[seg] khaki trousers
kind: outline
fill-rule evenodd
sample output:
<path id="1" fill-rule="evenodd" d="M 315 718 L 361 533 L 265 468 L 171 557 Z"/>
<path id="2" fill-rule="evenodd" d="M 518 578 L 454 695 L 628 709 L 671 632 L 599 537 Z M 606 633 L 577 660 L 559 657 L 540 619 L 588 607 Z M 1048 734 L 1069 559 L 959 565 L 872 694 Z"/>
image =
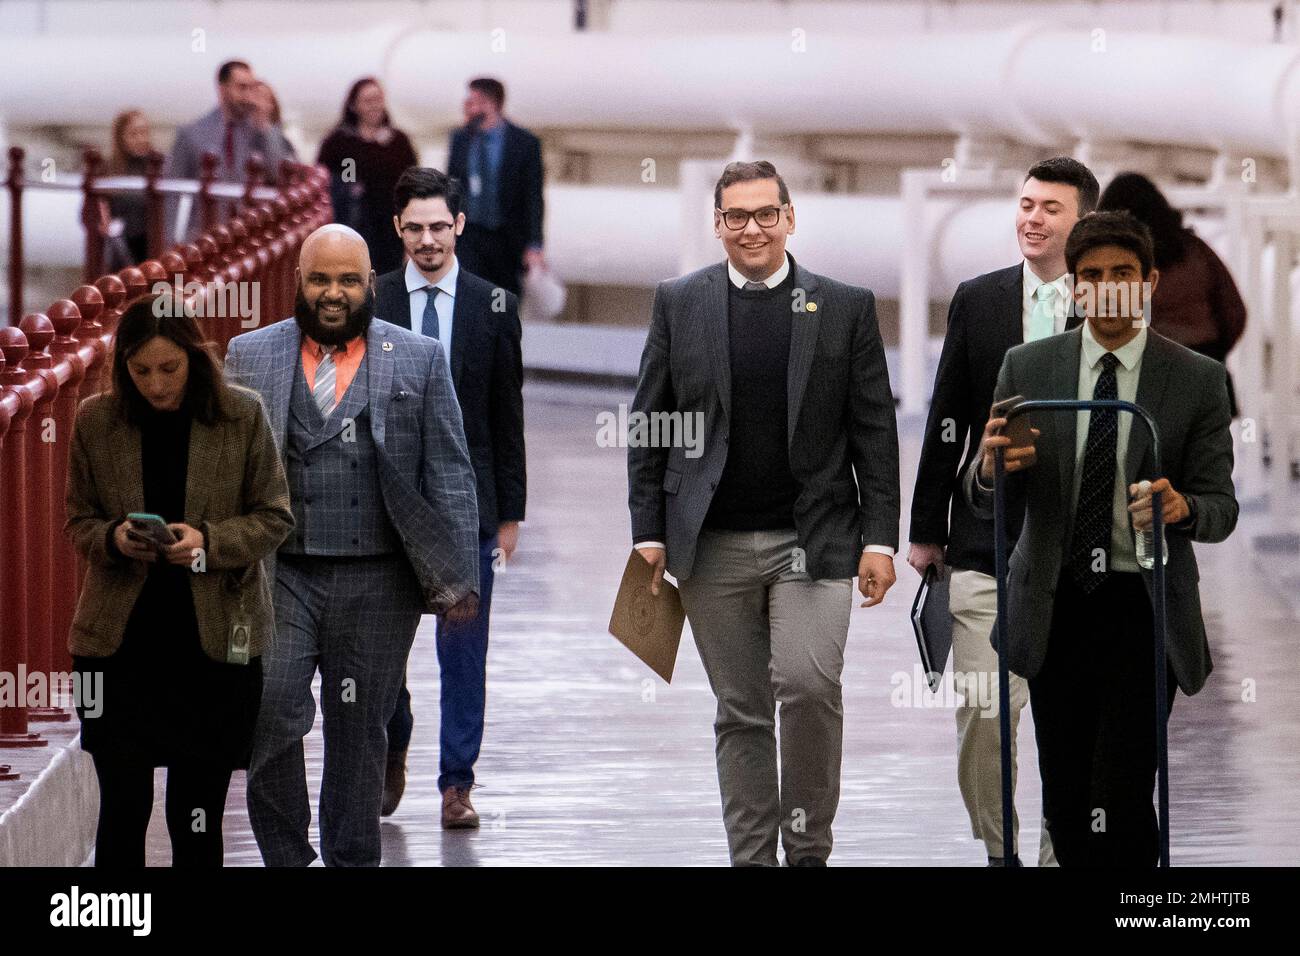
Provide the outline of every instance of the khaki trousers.
<path id="1" fill-rule="evenodd" d="M 973 837 L 984 842 L 989 857 L 1003 856 L 998 660 L 989 638 L 996 620 L 996 583 L 993 577 L 974 570 L 950 569 L 950 609 L 954 623 L 952 651 L 955 690 L 965 701 L 956 708 L 958 747 L 958 783 L 971 821 Z M 1012 672 L 1010 676 L 1012 779 L 1013 797 L 1017 780 L 1016 735 L 1020 714 L 1029 699 L 1028 681 Z M 1057 866 L 1045 822 L 1041 829 L 1039 866 Z M 1018 855 L 1018 815 L 1013 804 L 1013 846 Z"/>

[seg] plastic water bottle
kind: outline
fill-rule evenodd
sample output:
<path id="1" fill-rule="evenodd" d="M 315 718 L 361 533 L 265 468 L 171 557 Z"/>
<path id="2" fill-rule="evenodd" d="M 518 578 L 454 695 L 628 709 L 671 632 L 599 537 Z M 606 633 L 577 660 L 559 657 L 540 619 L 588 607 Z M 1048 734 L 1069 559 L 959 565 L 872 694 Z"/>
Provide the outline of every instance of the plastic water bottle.
<path id="1" fill-rule="evenodd" d="M 1155 540 L 1154 526 L 1150 526 L 1144 531 L 1138 531 L 1135 537 L 1137 561 L 1142 569 L 1152 570 L 1154 566 Z M 1138 497 L 1144 496 L 1150 493 L 1151 481 L 1144 480 L 1138 483 Z M 1168 565 L 1168 551 L 1166 546 L 1162 550 L 1163 557 L 1162 564 Z M 1162 546 L 1166 544 L 1162 533 Z"/>

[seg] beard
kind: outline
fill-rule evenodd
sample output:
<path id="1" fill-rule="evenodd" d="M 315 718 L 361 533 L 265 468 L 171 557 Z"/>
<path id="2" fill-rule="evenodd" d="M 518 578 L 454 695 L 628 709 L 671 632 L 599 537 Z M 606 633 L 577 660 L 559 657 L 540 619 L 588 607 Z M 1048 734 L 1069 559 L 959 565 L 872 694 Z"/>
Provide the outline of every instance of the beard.
<path id="1" fill-rule="evenodd" d="M 340 345 L 357 337 L 366 335 L 373 317 L 375 300 L 375 291 L 373 287 L 368 288 L 364 299 L 360 305 L 349 311 L 346 323 L 340 328 L 331 328 L 324 326 L 318 316 L 317 309 L 306 301 L 300 285 L 296 293 L 294 318 L 302 332 L 321 345 L 328 346 Z"/>

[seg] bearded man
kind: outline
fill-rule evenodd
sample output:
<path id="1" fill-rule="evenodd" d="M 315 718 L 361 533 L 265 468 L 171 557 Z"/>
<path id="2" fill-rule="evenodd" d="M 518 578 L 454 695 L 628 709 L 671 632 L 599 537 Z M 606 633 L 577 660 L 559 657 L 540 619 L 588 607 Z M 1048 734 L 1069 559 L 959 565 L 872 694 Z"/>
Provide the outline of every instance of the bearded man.
<path id="1" fill-rule="evenodd" d="M 321 857 L 328 866 L 379 865 L 381 852 L 379 821 L 387 747 L 385 727 L 394 707 L 421 614 L 443 614 L 449 621 L 473 620 L 478 610 L 478 522 L 475 481 L 448 365 L 438 341 L 374 318 L 375 278 L 365 240 L 351 228 L 331 223 L 309 235 L 300 252 L 294 322 L 280 322 L 231 340 L 226 358 L 226 378 L 260 392 L 288 477 L 297 530 L 278 551 L 274 565 L 276 638 L 264 659 L 264 686 L 248 777 L 248 815 L 267 866 L 304 866 L 315 860 L 302 744 L 316 717 L 311 683 L 319 668 L 325 744 L 319 815 Z"/>

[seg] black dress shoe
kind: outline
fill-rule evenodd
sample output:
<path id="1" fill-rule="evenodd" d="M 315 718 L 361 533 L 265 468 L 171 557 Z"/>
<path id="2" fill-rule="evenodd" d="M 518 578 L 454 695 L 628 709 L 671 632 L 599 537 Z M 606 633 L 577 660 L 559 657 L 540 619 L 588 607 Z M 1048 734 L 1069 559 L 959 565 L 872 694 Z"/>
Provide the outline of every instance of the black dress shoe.
<path id="1" fill-rule="evenodd" d="M 386 766 L 384 788 L 381 809 L 381 816 L 385 817 L 389 816 L 397 809 L 404 791 L 406 779 L 406 751 L 388 753 Z"/>
<path id="2" fill-rule="evenodd" d="M 1015 867 L 1024 867 L 1018 855 L 1013 855 L 1009 864 L 1005 857 L 988 856 L 988 867 L 1004 867 L 1008 866 Z"/>
<path id="3" fill-rule="evenodd" d="M 787 865 L 798 867 L 827 867 L 826 861 L 811 857 L 803 857 L 796 861 Z"/>

